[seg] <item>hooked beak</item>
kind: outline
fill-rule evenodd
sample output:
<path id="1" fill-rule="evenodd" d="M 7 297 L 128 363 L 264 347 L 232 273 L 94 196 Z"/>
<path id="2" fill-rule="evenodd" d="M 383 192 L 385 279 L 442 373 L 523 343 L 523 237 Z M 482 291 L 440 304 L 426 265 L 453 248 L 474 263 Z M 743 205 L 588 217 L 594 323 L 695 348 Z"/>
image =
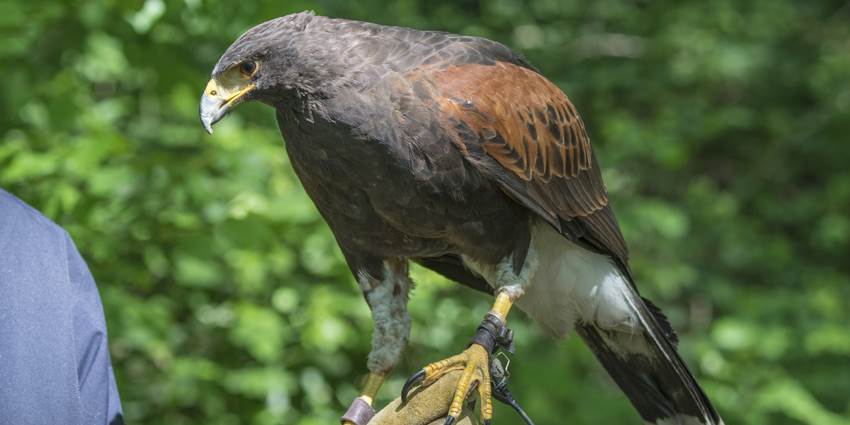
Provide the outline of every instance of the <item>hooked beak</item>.
<path id="1" fill-rule="evenodd" d="M 235 106 L 243 101 L 246 94 L 250 92 L 255 86 L 252 82 L 241 86 L 231 87 L 226 87 L 219 84 L 217 80 L 214 78 L 208 82 L 200 101 L 200 120 L 204 128 L 209 134 L 213 133 L 213 125 L 219 121 Z"/>

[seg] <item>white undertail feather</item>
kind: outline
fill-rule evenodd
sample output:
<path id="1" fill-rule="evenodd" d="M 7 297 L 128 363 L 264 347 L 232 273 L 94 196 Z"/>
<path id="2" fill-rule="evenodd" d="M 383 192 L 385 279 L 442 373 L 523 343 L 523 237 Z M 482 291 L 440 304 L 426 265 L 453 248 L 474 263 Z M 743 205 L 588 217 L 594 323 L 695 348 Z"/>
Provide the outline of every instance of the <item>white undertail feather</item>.
<path id="1" fill-rule="evenodd" d="M 716 411 L 679 356 L 658 322 L 667 322 L 661 314 L 650 309 L 638 293 L 625 273 L 611 257 L 594 252 L 571 241 L 547 223 L 539 219 L 533 226 L 527 258 L 521 270 L 515 272 L 513 257 L 502 258 L 497 264 L 487 264 L 462 256 L 465 265 L 499 291 L 509 291 L 517 307 L 524 311 L 554 337 L 564 338 L 575 328 L 617 384 L 621 388 L 644 419 L 657 425 L 723 424 Z"/>
<path id="2" fill-rule="evenodd" d="M 517 305 L 543 327 L 549 333 L 558 338 L 566 337 L 578 321 L 594 323 L 601 329 L 612 331 L 619 343 L 611 346 L 621 347 L 630 352 L 644 352 L 645 339 L 637 335 L 641 320 L 635 306 L 635 296 L 628 280 L 609 257 L 588 250 L 570 241 L 545 222 L 539 220 L 533 228 L 531 245 L 526 263 L 519 275 L 504 272 L 511 269 L 511 259 L 507 258 L 495 267 L 488 267 L 464 258 L 468 267 L 483 277 L 494 287 L 503 287 L 513 283 L 521 286 L 525 293 L 517 301 Z M 511 282 L 505 276 L 513 276 L 515 281 Z"/>
<path id="3" fill-rule="evenodd" d="M 518 274 L 514 272 L 512 257 L 504 258 L 496 265 L 484 265 L 463 257 L 465 264 L 496 288 L 508 288 L 522 296 L 515 300 L 516 305 L 555 337 L 565 337 L 578 326 L 582 336 L 614 379 L 626 393 L 644 418 L 650 418 L 657 425 L 723 424 L 716 412 L 686 368 L 652 315 L 626 276 L 609 256 L 596 253 L 572 242 L 545 222 L 539 221 L 533 227 L 528 260 Z"/>

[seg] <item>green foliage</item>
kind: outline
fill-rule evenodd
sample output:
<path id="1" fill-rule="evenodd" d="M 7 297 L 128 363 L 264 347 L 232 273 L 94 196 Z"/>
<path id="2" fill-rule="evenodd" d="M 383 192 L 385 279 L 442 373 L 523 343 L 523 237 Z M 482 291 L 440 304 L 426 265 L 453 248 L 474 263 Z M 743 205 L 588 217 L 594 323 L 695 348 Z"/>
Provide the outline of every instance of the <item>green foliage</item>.
<path id="1" fill-rule="evenodd" d="M 266 19 L 310 8 L 322 14 L 487 36 L 517 47 L 568 93 L 583 114 L 600 157 L 643 292 L 663 306 L 682 334 L 682 350 L 729 424 L 850 424 L 850 153 L 850 9 L 845 2 L 776 0 L 691 2 L 520 0 L 310 2 L 136 1 L 91 0 L 84 2 L 2 2 L 1 11 L 0 183 L 70 230 L 98 280 L 108 318 L 113 358 L 128 423 L 209 424 L 331 424 L 356 393 L 370 343 L 371 319 L 331 236 L 291 172 L 270 109 L 256 104 L 241 107 L 208 138 L 197 121 L 197 102 L 212 65 L 237 34 Z M 513 366 L 515 392 L 539 423 L 638 423 L 637 417 L 580 341 L 554 343 L 518 314 L 514 321 L 520 351 Z M 411 302 L 414 327 L 409 353 L 380 395 L 386 400 L 396 395 L 405 376 L 424 363 L 461 350 L 488 306 L 488 300 L 417 268 L 418 287 Z M 499 423 L 516 423 L 512 413 L 500 407 Z"/>

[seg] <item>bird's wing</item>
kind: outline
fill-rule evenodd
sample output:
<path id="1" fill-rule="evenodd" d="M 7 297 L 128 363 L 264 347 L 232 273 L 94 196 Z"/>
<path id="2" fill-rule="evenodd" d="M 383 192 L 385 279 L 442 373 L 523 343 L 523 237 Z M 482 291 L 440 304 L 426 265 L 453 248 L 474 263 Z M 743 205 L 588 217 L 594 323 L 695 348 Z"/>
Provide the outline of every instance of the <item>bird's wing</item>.
<path id="1" fill-rule="evenodd" d="M 574 107 L 561 90 L 532 69 L 518 64 L 496 61 L 492 64 L 463 64 L 423 68 L 410 76 L 414 89 L 422 99 L 430 101 L 436 110 L 442 131 L 447 134 L 468 162 L 483 174 L 497 181 L 505 192 L 557 228 L 566 237 L 589 248 L 612 257 L 632 283 L 626 246 L 609 203 L 596 160 L 582 121 Z M 658 308 L 639 297 L 633 284 L 624 294 L 636 311 L 647 349 L 634 350 L 632 334 L 611 335 L 591 322 L 576 324 L 577 330 L 647 422 L 661 424 L 722 424 L 716 411 L 677 353 L 675 346 L 676 337 L 667 320 Z"/>
<path id="2" fill-rule="evenodd" d="M 465 157 L 483 173 L 496 180 L 509 195 L 556 227 L 564 236 L 593 250 L 613 257 L 628 274 L 628 251 L 612 210 L 591 145 L 582 121 L 571 102 L 559 88 L 532 69 L 520 64 L 497 61 L 491 64 L 468 64 L 424 67 L 409 76 L 417 93 L 435 103 L 441 125 Z"/>

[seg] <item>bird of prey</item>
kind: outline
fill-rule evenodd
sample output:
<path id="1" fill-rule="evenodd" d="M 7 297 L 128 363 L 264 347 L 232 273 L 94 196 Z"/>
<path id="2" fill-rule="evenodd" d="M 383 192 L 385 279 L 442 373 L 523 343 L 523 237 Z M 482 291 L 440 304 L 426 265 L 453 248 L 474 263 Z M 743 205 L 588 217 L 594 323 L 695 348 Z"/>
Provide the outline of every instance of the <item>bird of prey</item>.
<path id="1" fill-rule="evenodd" d="M 274 107 L 288 156 L 300 181 L 331 229 L 372 313 L 374 328 L 366 384 L 342 422 L 365 425 L 373 411 L 370 404 L 385 377 L 398 362 L 409 336 L 408 293 L 413 285 L 408 275 L 408 262 L 414 261 L 459 282 L 494 294 L 495 303 L 463 353 L 429 365 L 417 373 L 414 380 L 426 386 L 450 370 L 463 370 L 445 424 L 454 423 L 470 390 L 477 385 L 482 423 L 492 421 L 491 354 L 503 343 L 508 313 L 514 303 L 551 335 L 562 338 L 575 329 L 648 424 L 721 424 L 721 418 L 676 351 L 677 337 L 660 309 L 639 295 L 629 265 L 627 248 L 618 226 L 583 121 L 566 95 L 520 55 L 499 43 L 482 38 L 322 17 L 306 12 L 273 19 L 248 30 L 229 47 L 216 64 L 200 100 L 200 120 L 207 131 L 240 103 L 256 100 Z"/>

